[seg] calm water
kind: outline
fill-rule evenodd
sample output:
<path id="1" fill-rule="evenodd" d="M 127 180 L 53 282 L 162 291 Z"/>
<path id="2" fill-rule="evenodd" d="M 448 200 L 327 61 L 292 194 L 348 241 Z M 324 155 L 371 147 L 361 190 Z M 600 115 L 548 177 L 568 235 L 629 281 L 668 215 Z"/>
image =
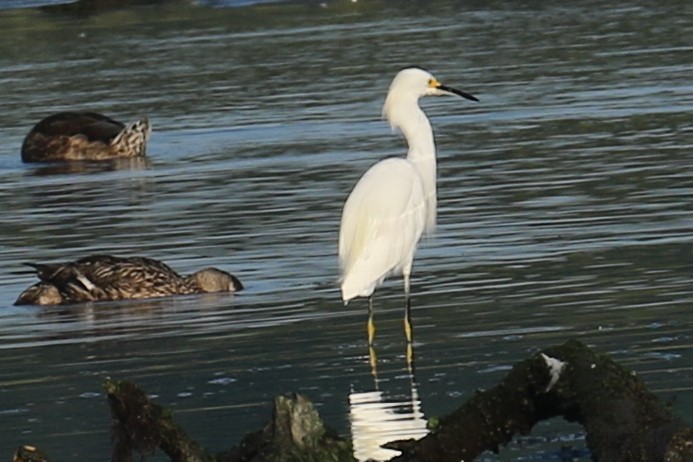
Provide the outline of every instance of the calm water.
<path id="1" fill-rule="evenodd" d="M 422 434 L 426 418 L 450 412 L 478 388 L 492 387 L 520 359 L 570 338 L 578 338 L 637 372 L 664 401 L 675 397 L 676 412 L 689 419 L 693 411 L 693 120 L 692 3 L 667 0 L 653 3 L 549 2 L 420 2 L 403 5 L 372 2 L 214 8 L 177 3 L 79 16 L 28 9 L 0 11 L 0 199 L 3 211 L 0 234 L 0 458 L 8 459 L 18 443 L 31 443 L 43 448 L 55 460 L 103 461 L 110 457 L 109 413 L 99 385 L 105 376 L 133 379 L 171 408 L 192 436 L 212 450 L 223 450 L 266 421 L 273 396 L 291 390 L 308 394 L 330 426 L 355 437 L 358 457 L 390 457 L 376 452 L 377 441 Z M 405 359 L 401 282 L 395 277 L 376 293 L 377 371 L 371 371 L 366 344 L 366 304 L 361 299 L 344 308 L 337 289 L 336 243 L 341 205 L 358 177 L 376 160 L 406 151 L 379 116 L 387 85 L 400 67 L 414 63 L 430 69 L 445 83 L 477 94 L 480 104 L 449 98 L 424 101 L 436 131 L 439 154 L 439 229 L 417 253 L 414 276 L 415 368 L 409 372 Z M 34 281 L 21 262 L 71 259 L 95 252 L 158 257 L 184 273 L 212 264 L 236 273 L 248 287 L 242 294 L 49 308 L 11 306 L 19 292 Z M 22 165 L 18 150 L 28 129 L 46 113 L 75 108 L 99 111 L 125 121 L 147 114 L 155 126 L 147 161 L 70 167 Z M 552 420 L 490 460 L 562 460 L 588 460 L 580 427 Z"/>

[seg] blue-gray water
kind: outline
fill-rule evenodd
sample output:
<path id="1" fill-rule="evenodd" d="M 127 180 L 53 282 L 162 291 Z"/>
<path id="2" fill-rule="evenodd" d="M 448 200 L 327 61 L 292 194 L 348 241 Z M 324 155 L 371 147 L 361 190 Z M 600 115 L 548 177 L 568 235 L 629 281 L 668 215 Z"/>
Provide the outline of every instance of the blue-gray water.
<path id="1" fill-rule="evenodd" d="M 0 11 L 0 204 L 0 458 L 8 459 L 18 443 L 42 447 L 54 460 L 102 461 L 110 457 L 109 414 L 99 386 L 104 376 L 134 380 L 174 411 L 191 435 L 212 450 L 224 450 L 266 421 L 273 396 L 291 390 L 311 396 L 328 423 L 344 434 L 354 433 L 362 452 L 383 432 L 392 439 L 421 431 L 425 418 L 448 413 L 477 389 L 494 386 L 516 361 L 573 337 L 633 368 L 664 401 L 675 397 L 675 410 L 686 419 L 693 413 L 693 310 L 693 45 L 693 3 L 668 0 L 654 4 L 645 1 L 601 2 L 336 2 L 217 8 L 180 2 L 100 12 L 9 9 Z M 398 69 L 410 63 L 427 67 L 444 83 L 475 93 L 481 103 L 445 98 L 423 101 L 436 131 L 439 155 L 439 226 L 435 236 L 421 244 L 414 267 L 415 374 L 406 368 L 401 281 L 393 277 L 376 294 L 378 381 L 371 375 L 366 344 L 366 303 L 360 299 L 343 307 L 337 287 L 336 246 L 341 205 L 359 176 L 377 159 L 406 152 L 403 143 L 378 116 L 388 84 Z M 185 273 L 213 264 L 240 276 L 248 289 L 240 294 L 50 308 L 12 307 L 16 295 L 34 281 L 21 262 L 69 260 L 95 252 L 156 257 Z M 18 153 L 24 135 L 42 116 L 64 109 L 92 109 L 127 122 L 145 114 L 155 124 L 147 161 L 68 167 L 22 165 Z M 490 460 L 562 460 L 561 446 L 577 450 L 576 460 L 587 460 L 581 428 L 557 420 L 545 423 Z"/>

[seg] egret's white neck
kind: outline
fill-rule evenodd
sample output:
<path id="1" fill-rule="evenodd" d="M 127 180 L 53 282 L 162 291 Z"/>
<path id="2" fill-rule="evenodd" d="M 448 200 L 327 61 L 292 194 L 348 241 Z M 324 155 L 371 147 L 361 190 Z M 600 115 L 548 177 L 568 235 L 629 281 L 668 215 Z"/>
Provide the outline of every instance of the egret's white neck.
<path id="1" fill-rule="evenodd" d="M 425 232 L 429 233 L 434 230 L 436 222 L 437 196 L 436 187 L 436 152 L 434 139 L 430 121 L 418 104 L 418 99 L 404 100 L 397 102 L 387 101 L 383 111 L 393 129 L 399 129 L 407 141 L 409 148 L 407 158 L 415 167 L 420 174 L 427 200 L 427 218 Z"/>

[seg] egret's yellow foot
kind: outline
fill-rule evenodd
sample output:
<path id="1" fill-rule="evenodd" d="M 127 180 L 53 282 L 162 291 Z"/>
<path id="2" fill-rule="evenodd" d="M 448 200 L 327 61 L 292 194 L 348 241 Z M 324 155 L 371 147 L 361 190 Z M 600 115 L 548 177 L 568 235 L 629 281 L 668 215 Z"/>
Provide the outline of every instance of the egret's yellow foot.
<path id="1" fill-rule="evenodd" d="M 369 346 L 369 362 L 371 369 L 372 376 L 377 380 L 377 358 L 375 350 L 370 344 Z"/>
<path id="2" fill-rule="evenodd" d="M 413 331 L 410 318 L 407 314 L 404 319 L 404 328 L 407 341 L 410 345 L 413 341 Z"/>
<path id="3" fill-rule="evenodd" d="M 373 345 L 374 341 L 375 331 L 375 327 L 372 316 L 369 316 L 367 327 L 368 337 L 368 343 L 369 347 Z"/>

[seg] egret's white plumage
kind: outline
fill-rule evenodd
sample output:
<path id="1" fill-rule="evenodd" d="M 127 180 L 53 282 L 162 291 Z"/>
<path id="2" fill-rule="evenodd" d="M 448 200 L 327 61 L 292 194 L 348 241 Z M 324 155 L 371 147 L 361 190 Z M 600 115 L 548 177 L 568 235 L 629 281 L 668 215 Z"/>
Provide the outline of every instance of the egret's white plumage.
<path id="1" fill-rule="evenodd" d="M 388 275 L 394 272 L 410 274 L 415 249 L 425 227 L 427 208 L 424 188 L 418 172 L 412 164 L 404 159 L 389 158 L 371 167 L 361 179 L 350 195 L 343 210 L 339 247 L 343 275 L 342 284 L 342 297 L 346 301 L 359 296 L 369 297 Z"/>
<path id="2" fill-rule="evenodd" d="M 472 95 L 442 85 L 428 72 L 419 68 L 406 68 L 399 72 L 391 83 L 383 109 L 383 115 L 394 129 L 399 129 L 406 139 L 409 147 L 406 159 L 390 158 L 373 165 L 360 179 L 346 201 L 342 214 L 339 241 L 339 258 L 342 277 L 341 282 L 342 299 L 346 302 L 358 296 L 370 297 L 388 275 L 399 272 L 403 275 L 406 298 L 409 307 L 409 279 L 417 244 L 423 234 L 434 231 L 436 220 L 436 152 L 432 129 L 428 118 L 417 102 L 423 96 L 456 95 L 476 101 Z M 372 341 L 372 319 L 369 317 L 369 341 Z M 405 326 L 409 328 L 407 335 L 411 341 L 407 307 Z"/>

